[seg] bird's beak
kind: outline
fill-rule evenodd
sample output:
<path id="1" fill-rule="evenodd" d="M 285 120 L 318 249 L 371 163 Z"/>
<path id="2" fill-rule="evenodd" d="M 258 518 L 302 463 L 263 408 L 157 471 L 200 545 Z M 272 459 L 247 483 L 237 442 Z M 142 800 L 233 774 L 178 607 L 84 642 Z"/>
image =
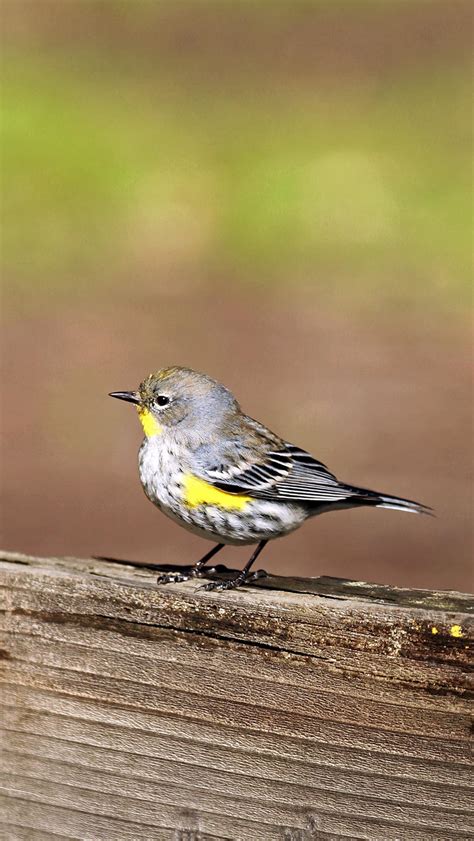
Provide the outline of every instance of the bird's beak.
<path id="1" fill-rule="evenodd" d="M 132 403 L 136 404 L 140 404 L 141 402 L 140 394 L 138 392 L 128 391 L 121 391 L 109 393 L 109 396 Z"/>

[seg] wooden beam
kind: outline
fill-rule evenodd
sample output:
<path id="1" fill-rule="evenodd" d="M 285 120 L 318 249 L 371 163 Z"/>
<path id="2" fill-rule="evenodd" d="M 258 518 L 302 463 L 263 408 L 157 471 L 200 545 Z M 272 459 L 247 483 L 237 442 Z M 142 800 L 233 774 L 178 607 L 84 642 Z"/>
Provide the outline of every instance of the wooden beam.
<path id="1" fill-rule="evenodd" d="M 358 838 L 391 841 L 456 840 L 473 837 L 473 776 L 468 746 L 470 727 L 469 643 L 472 639 L 474 600 L 460 593 L 413 591 L 332 579 L 264 579 L 252 587 L 219 593 L 198 591 L 196 582 L 155 586 L 156 572 L 144 566 L 93 559 L 37 558 L 5 553 L 0 556 L 1 776 L 0 818 L 5 838 L 44 841 L 58 837 L 110 841 L 238 839 L 252 841 Z"/>

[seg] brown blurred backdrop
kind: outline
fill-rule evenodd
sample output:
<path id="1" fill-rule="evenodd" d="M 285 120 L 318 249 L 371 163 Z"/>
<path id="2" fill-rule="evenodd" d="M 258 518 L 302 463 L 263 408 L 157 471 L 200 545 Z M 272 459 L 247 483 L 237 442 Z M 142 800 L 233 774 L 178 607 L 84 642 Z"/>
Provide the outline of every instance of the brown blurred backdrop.
<path id="1" fill-rule="evenodd" d="M 3 544 L 8 549 L 37 553 L 81 555 L 96 554 L 163 562 L 196 560 L 207 546 L 160 515 L 145 499 L 137 477 L 136 454 L 141 435 L 133 410 L 106 397 L 110 390 L 133 389 L 150 370 L 181 363 L 209 373 L 233 388 L 245 411 L 312 452 L 346 481 L 413 498 L 435 507 L 437 520 L 375 509 L 325 515 L 267 549 L 264 564 L 270 571 L 312 575 L 327 574 L 403 585 L 465 589 L 472 587 L 472 474 L 469 310 L 472 181 L 470 174 L 470 2 L 329 2 L 225 3 L 4 2 L 3 179 L 4 183 L 2 452 Z M 223 562 L 240 566 L 249 552 L 229 547 Z"/>

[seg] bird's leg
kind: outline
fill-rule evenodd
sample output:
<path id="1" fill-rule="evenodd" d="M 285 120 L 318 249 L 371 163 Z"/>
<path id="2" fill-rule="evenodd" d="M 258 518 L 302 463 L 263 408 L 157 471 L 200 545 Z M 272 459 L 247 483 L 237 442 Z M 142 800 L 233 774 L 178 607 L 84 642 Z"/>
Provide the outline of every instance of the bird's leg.
<path id="1" fill-rule="evenodd" d="M 217 544 L 197 562 L 191 570 L 191 577 L 198 577 L 205 572 L 214 572 L 215 568 L 213 567 L 206 567 L 207 560 L 208 561 L 223 548 L 224 548 L 224 544 Z"/>
<path id="2" fill-rule="evenodd" d="M 214 571 L 214 568 L 208 568 L 204 566 L 209 560 L 223 548 L 224 544 L 216 544 L 212 549 L 203 556 L 193 567 L 189 568 L 184 567 L 182 572 L 167 572 L 158 576 L 157 580 L 157 584 L 162 584 L 176 582 L 182 582 L 195 577 L 199 577 L 208 572 Z"/>
<path id="3" fill-rule="evenodd" d="M 232 579 L 220 582 L 210 582 L 199 589 L 208 591 L 215 590 L 224 590 L 236 588 L 266 575 L 267 573 L 263 570 L 258 570 L 249 574 L 250 569 L 253 564 L 265 546 L 268 541 L 263 539 L 258 545 L 249 560 L 240 573 Z"/>

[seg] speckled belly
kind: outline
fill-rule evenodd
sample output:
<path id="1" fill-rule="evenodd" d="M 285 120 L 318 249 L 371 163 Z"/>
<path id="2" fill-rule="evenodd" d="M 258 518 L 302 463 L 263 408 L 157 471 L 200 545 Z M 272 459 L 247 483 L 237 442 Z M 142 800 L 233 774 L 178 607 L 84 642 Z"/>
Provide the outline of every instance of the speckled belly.
<path id="1" fill-rule="evenodd" d="M 139 469 L 141 482 L 147 496 L 161 511 L 192 532 L 213 541 L 234 544 L 248 544 L 281 536 L 299 527 L 307 515 L 304 509 L 298 505 L 256 499 L 248 502 L 237 510 L 229 510 L 214 504 L 204 504 L 189 506 L 184 502 L 184 481 L 185 471 L 172 451 L 156 445 L 154 441 L 144 441 L 139 454 Z"/>

